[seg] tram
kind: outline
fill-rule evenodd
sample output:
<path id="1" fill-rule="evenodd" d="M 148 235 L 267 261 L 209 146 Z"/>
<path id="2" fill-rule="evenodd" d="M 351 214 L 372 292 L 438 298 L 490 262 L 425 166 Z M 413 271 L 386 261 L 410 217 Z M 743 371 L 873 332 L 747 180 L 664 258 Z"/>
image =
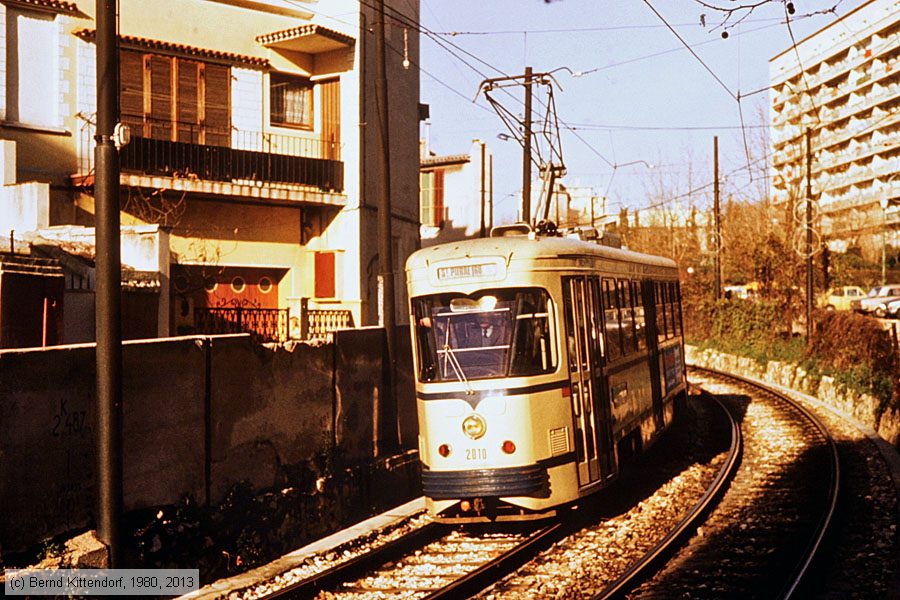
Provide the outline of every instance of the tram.
<path id="1" fill-rule="evenodd" d="M 541 519 L 555 514 L 557 510 L 599 490 L 617 477 L 625 456 L 647 449 L 672 422 L 677 402 L 686 392 L 679 281 L 674 261 L 577 239 L 537 235 L 527 224 L 493 229 L 491 237 L 444 244 L 419 250 L 409 257 L 406 268 L 409 295 L 423 489 L 429 512 L 443 523 Z"/>

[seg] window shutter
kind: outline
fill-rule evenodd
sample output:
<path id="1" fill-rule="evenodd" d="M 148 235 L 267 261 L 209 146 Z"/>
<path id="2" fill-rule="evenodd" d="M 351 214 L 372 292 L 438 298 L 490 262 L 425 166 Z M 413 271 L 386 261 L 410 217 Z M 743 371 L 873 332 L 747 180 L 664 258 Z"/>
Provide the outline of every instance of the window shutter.
<path id="1" fill-rule="evenodd" d="M 173 139 L 174 133 L 172 125 L 173 110 L 172 95 L 172 58 L 154 55 L 148 55 L 149 63 L 149 100 L 152 137 L 156 139 L 169 140 Z"/>
<path id="2" fill-rule="evenodd" d="M 324 151 L 324 158 L 334 160 L 340 160 L 340 79 L 335 79 L 320 83 L 322 103 L 322 139 L 325 146 Z"/>
<path id="3" fill-rule="evenodd" d="M 434 226 L 434 219 L 433 212 L 434 207 L 433 202 L 433 182 L 434 175 L 432 171 L 420 172 L 420 223 L 429 226 Z"/>
<path id="4" fill-rule="evenodd" d="M 335 287 L 335 252 L 317 252 L 315 255 L 315 297 L 320 298 L 333 298 L 336 296 Z"/>
<path id="5" fill-rule="evenodd" d="M 203 142 L 200 130 L 199 81 L 202 66 L 199 62 L 178 59 L 176 63 L 177 73 L 177 90 L 176 94 L 177 106 L 177 141 L 197 144 Z"/>
<path id="6" fill-rule="evenodd" d="M 122 50 L 120 54 L 120 109 L 122 122 L 128 125 L 135 136 L 149 136 L 149 130 L 145 131 L 144 126 L 144 92 L 143 88 L 144 72 L 144 57 L 142 53 L 126 50 Z"/>
<path id="7" fill-rule="evenodd" d="M 206 144 L 218 146 L 230 147 L 231 135 L 230 106 L 230 90 L 231 76 L 229 66 L 207 63 L 204 67 L 204 87 L 205 97 L 204 106 L 205 119 L 203 123 L 206 134 Z"/>
<path id="8" fill-rule="evenodd" d="M 434 224 L 437 226 L 443 226 L 444 222 L 444 169 L 438 169 L 435 171 L 434 186 Z"/>

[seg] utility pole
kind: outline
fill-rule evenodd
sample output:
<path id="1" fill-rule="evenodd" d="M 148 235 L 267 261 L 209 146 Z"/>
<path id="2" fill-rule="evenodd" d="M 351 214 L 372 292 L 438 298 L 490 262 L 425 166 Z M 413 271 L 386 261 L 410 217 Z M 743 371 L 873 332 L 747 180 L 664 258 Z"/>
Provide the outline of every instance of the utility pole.
<path id="1" fill-rule="evenodd" d="M 807 127 L 805 132 L 806 142 L 806 212 L 805 216 L 806 226 L 805 239 L 806 263 L 806 322 L 807 344 L 811 343 L 813 330 L 812 314 L 813 298 L 813 262 L 812 239 L 812 195 L 811 172 L 812 157 L 811 144 L 811 130 Z"/>
<path id="2" fill-rule="evenodd" d="M 721 267 L 721 235 L 720 212 L 719 177 L 718 144 L 718 138 L 714 135 L 714 249 L 715 253 L 714 266 L 714 270 L 715 300 L 720 300 L 722 296 Z"/>
<path id="3" fill-rule="evenodd" d="M 480 83 L 479 90 L 494 107 L 514 138 L 522 144 L 523 152 L 521 221 L 531 225 L 533 221 L 545 220 L 549 212 L 549 197 L 553 191 L 552 179 L 565 173 L 553 92 L 553 71 L 548 72 L 534 73 L 532 67 L 526 67 L 524 74 L 485 79 Z M 549 145 L 550 156 L 547 164 L 541 159 L 540 177 L 545 187 L 541 190 L 541 200 L 546 203 L 541 207 L 543 214 L 532 215 L 531 199 L 532 193 L 532 111 L 533 90 L 534 86 L 547 86 L 548 101 L 541 104 L 548 110 L 543 122 L 547 128 L 555 128 L 555 137 L 545 130 L 535 145 L 538 156 L 541 156 L 542 140 Z M 524 112 L 521 122 L 516 119 L 511 111 L 505 108 L 491 96 L 491 91 L 509 86 L 522 85 L 525 91 Z M 510 139 L 504 133 L 500 139 Z M 547 192 L 547 198 L 543 196 L 545 188 Z"/>
<path id="4" fill-rule="evenodd" d="M 118 151 L 112 138 L 118 117 L 118 79 L 119 65 L 117 31 L 116 0 L 96 0 L 97 30 L 97 120 L 95 157 L 96 243 L 96 376 L 97 428 L 97 523 L 99 539 L 109 547 L 109 568 L 122 568 L 121 535 L 120 527 L 123 508 L 122 411 L 121 267 L 119 203 L 120 199 Z"/>
<path id="5" fill-rule="evenodd" d="M 486 237 L 486 170 L 485 157 L 486 153 L 485 148 L 485 143 L 481 141 L 480 146 L 480 209 L 481 213 L 480 224 L 480 237 L 482 238 Z"/>
<path id="6" fill-rule="evenodd" d="M 525 71 L 524 86 L 525 90 L 524 109 L 523 132 L 523 193 L 522 216 L 523 222 L 531 224 L 531 153 L 532 101 L 532 67 L 526 67 Z"/>
<path id="7" fill-rule="evenodd" d="M 489 190 L 488 194 L 489 202 L 489 230 L 493 229 L 494 215 L 493 179 L 493 154 L 488 155 L 489 173 Z"/>
<path id="8" fill-rule="evenodd" d="M 379 113 L 377 121 L 379 125 L 379 180 L 380 184 L 378 210 L 378 247 L 382 293 L 382 315 L 387 341 L 387 360 L 389 368 L 389 393 L 379 395 L 376 408 L 376 420 L 373 426 L 374 436 L 374 452 L 377 457 L 382 449 L 381 423 L 396 417 L 395 402 L 396 352 L 395 300 L 392 243 L 392 220 L 390 168 L 389 119 L 385 50 L 384 0 L 376 0 L 375 44 L 376 64 L 376 100 Z"/>

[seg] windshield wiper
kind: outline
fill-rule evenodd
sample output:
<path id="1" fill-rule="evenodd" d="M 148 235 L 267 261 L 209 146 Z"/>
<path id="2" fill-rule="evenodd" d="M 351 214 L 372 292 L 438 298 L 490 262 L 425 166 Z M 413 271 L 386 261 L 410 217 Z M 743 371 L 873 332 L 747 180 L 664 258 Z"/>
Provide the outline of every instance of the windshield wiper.
<path id="1" fill-rule="evenodd" d="M 460 382 L 464 383 L 467 395 L 471 395 L 474 393 L 454 352 L 449 343 L 451 326 L 449 317 L 448 316 L 445 338 L 441 349 L 444 353 L 444 363 L 442 367 L 442 371 L 446 377 L 448 362 L 452 368 L 455 375 Z"/>
<path id="2" fill-rule="evenodd" d="M 464 383 L 467 395 L 472 395 L 474 393 L 454 352 L 447 343 L 443 347 L 447 361 L 453 368 L 453 370 L 459 381 Z"/>

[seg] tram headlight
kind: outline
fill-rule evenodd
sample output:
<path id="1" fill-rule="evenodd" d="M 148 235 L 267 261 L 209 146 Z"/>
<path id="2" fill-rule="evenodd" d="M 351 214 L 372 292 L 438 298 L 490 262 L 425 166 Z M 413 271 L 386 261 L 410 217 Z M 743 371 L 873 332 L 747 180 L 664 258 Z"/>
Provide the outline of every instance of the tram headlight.
<path id="1" fill-rule="evenodd" d="M 438 449 L 438 452 L 442 457 L 447 458 L 451 453 L 451 449 L 449 445 L 447 444 L 441 444 Z"/>
<path id="2" fill-rule="evenodd" d="M 473 414 L 465 418 L 462 423 L 462 428 L 465 435 L 474 440 L 481 438 L 486 432 L 486 422 L 480 415 L 473 413 Z"/>

